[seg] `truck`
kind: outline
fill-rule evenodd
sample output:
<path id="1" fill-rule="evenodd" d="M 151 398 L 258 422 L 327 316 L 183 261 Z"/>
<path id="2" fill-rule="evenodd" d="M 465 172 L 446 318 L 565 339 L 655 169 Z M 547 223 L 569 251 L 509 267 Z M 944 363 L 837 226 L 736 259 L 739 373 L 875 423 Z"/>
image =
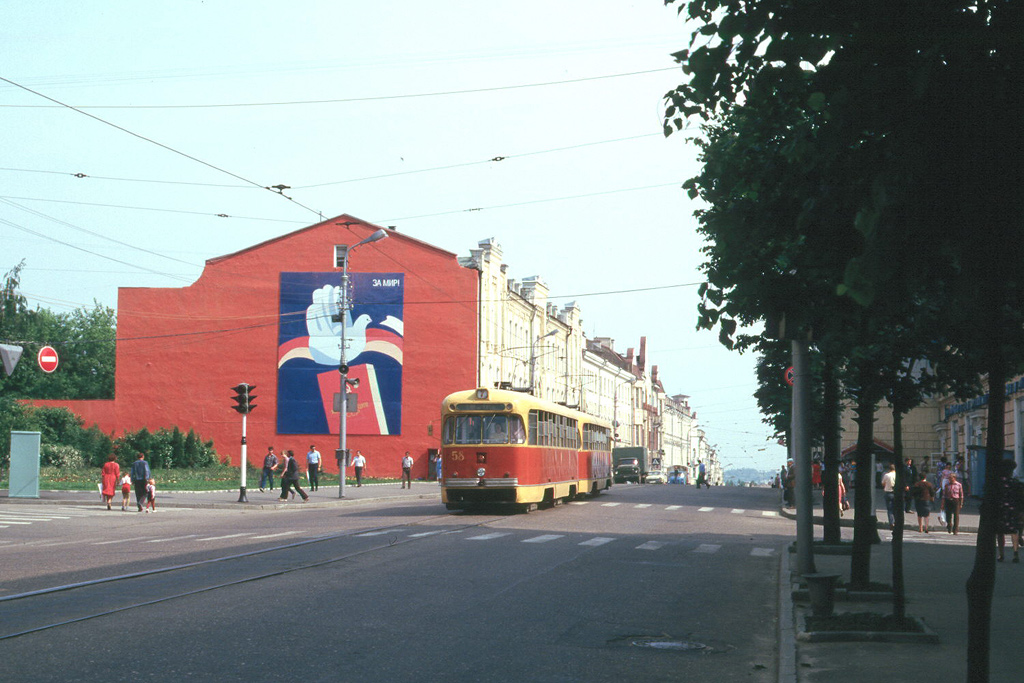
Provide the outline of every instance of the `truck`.
<path id="1" fill-rule="evenodd" d="M 612 449 L 614 473 L 613 478 L 615 483 L 624 483 L 632 481 L 639 484 L 645 482 L 648 473 L 653 469 L 657 469 L 652 462 L 649 451 L 646 447 L 620 447 Z"/>

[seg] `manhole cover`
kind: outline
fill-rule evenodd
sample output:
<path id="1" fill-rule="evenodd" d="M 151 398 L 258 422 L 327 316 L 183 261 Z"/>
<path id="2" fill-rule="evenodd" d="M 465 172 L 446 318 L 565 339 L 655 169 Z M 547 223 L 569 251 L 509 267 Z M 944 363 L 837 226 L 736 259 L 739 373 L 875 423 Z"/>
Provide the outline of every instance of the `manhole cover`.
<path id="1" fill-rule="evenodd" d="M 632 644 L 637 646 L 662 650 L 683 651 L 695 651 L 708 649 L 706 645 L 701 643 L 689 641 L 680 641 L 660 640 L 642 639 L 640 640 L 634 640 Z"/>

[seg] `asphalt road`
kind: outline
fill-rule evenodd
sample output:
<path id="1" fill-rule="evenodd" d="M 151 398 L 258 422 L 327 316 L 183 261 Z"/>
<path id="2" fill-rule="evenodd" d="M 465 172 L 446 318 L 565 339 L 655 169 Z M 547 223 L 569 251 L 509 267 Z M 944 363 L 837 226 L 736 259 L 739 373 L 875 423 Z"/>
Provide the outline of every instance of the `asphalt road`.
<path id="1" fill-rule="evenodd" d="M 7 527 L 0 538 L 0 665 L 9 681 L 272 680 L 295 677 L 310 681 L 771 681 L 775 680 L 778 558 L 793 533 L 793 522 L 778 517 L 776 492 L 766 489 L 715 488 L 664 486 L 617 486 L 600 497 L 526 515 L 448 514 L 438 502 L 418 501 L 351 507 L 247 511 L 167 509 L 154 514 L 110 512 L 93 508 L 20 505 L 0 510 L 28 521 Z M 59 592 L 46 589 L 84 583 Z"/>

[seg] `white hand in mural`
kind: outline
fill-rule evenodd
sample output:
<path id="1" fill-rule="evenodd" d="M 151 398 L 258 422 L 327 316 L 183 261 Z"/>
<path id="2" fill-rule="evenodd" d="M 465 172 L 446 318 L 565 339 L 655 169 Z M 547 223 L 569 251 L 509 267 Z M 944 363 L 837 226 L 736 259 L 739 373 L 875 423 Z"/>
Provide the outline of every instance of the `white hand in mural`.
<path id="1" fill-rule="evenodd" d="M 310 353 L 314 362 L 324 365 L 338 365 L 340 361 L 340 345 L 341 323 L 334 320 L 339 310 L 340 286 L 325 285 L 312 293 L 312 304 L 307 308 L 306 319 Z"/>

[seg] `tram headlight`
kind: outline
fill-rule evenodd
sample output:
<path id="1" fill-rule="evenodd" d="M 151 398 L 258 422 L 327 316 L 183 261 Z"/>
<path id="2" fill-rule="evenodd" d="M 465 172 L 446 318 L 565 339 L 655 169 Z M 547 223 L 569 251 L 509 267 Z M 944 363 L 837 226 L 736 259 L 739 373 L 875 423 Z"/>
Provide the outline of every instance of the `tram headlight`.
<path id="1" fill-rule="evenodd" d="M 477 471 L 477 476 L 481 478 L 485 476 L 486 472 L 485 468 L 479 468 Z"/>

